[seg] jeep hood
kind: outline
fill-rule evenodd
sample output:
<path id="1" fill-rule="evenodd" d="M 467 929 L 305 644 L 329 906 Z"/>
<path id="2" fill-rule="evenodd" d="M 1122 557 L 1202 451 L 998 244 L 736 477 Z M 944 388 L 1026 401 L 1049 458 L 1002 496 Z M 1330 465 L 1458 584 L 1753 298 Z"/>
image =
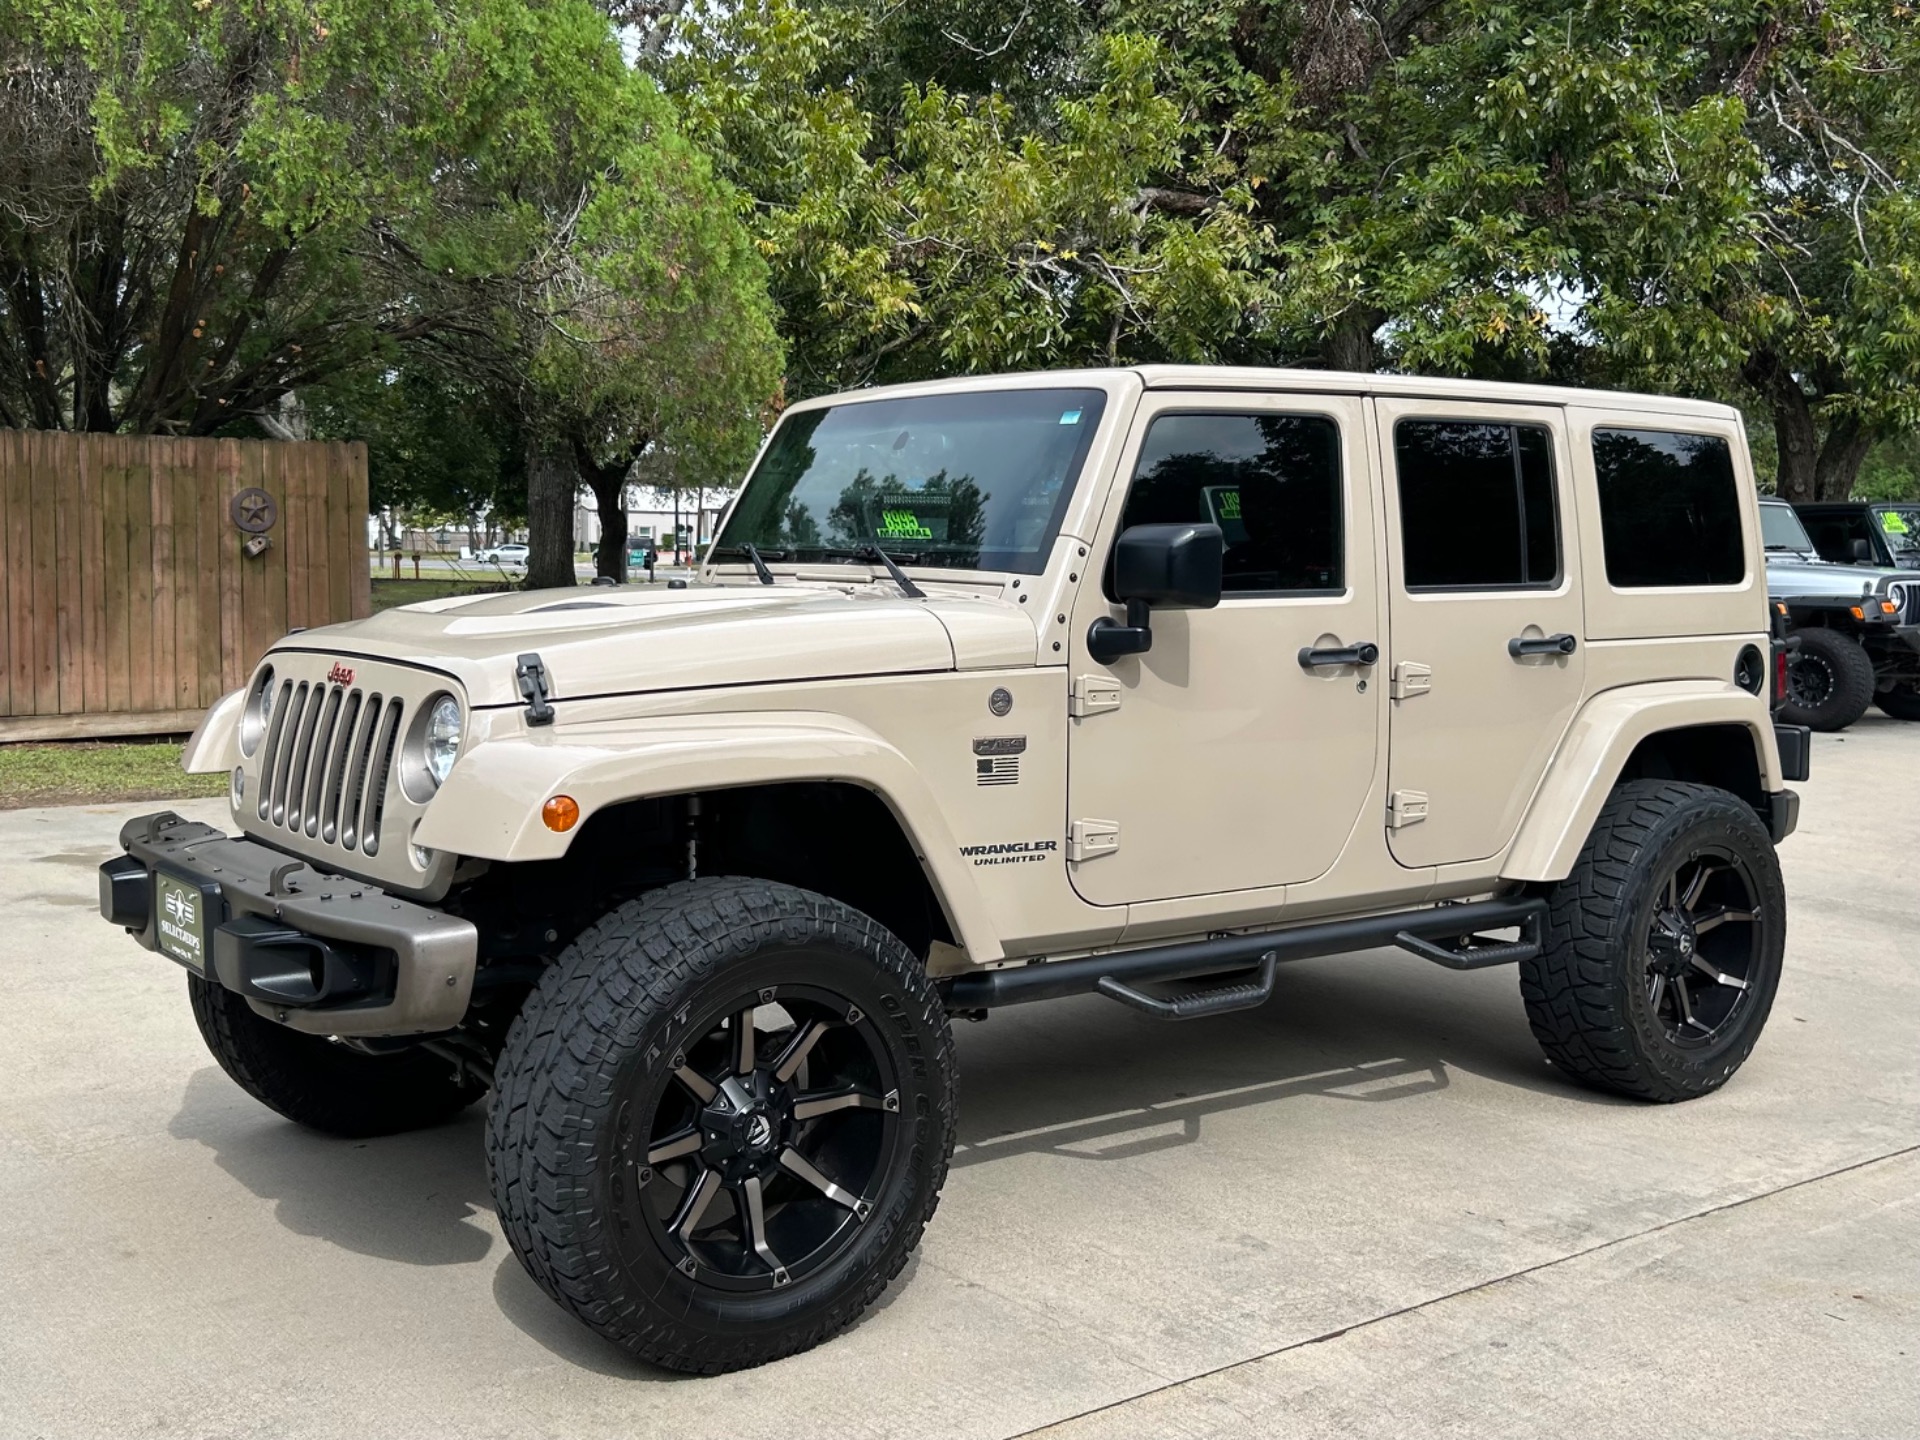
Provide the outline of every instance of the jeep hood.
<path id="1" fill-rule="evenodd" d="M 897 596 L 889 584 L 696 585 L 681 589 L 596 586 L 435 600 L 288 637 L 277 648 L 388 660 L 444 672 L 460 682 L 475 706 L 520 704 L 515 672 L 518 655 L 537 652 L 545 666 L 553 699 L 940 671 L 1035 663 L 1038 635 L 1026 612 L 994 592 L 934 594 L 924 601 Z"/>
<path id="2" fill-rule="evenodd" d="M 1897 571 L 1872 567 L 1801 559 L 1794 555 L 1777 552 L 1768 556 L 1766 566 L 1769 594 L 1775 598 L 1871 595 L 1883 589 L 1887 581 L 1903 578 Z"/>

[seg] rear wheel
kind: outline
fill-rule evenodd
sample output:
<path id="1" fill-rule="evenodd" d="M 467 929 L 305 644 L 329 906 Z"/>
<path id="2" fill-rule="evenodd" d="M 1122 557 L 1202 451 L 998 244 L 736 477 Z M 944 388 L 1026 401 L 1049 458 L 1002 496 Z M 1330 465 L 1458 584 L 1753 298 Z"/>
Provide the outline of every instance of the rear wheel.
<path id="1" fill-rule="evenodd" d="M 481 1097 L 486 1087 L 456 1073 L 453 1063 L 418 1048 L 387 1054 L 371 1054 L 282 1026 L 255 1013 L 244 998 L 218 984 L 189 975 L 188 984 L 193 1013 L 204 1040 L 223 1070 L 251 1096 L 289 1119 L 315 1130 L 346 1137 L 368 1137 L 419 1129 L 444 1121 Z"/>
<path id="2" fill-rule="evenodd" d="M 1903 720 L 1920 721 L 1920 682 L 1906 681 L 1877 694 L 1874 701 L 1875 705 L 1888 715 Z"/>
<path id="3" fill-rule="evenodd" d="M 1859 642 L 1842 631 L 1810 626 L 1793 632 L 1800 642 L 1788 659 L 1788 696 L 1779 713 L 1786 722 L 1829 732 L 1843 729 L 1860 719 L 1874 699 L 1873 662 Z"/>
<path id="4" fill-rule="evenodd" d="M 586 930 L 549 970 L 512 1028 L 499 1062 L 488 1144 L 489 1170 L 502 1229 L 536 1283 L 590 1327 L 639 1358 L 674 1369 L 711 1374 L 764 1362 L 814 1346 L 855 1319 L 899 1272 L 934 1209 L 952 1151 L 952 1043 L 943 1009 L 915 955 L 875 921 L 822 895 L 752 879 L 714 879 L 676 884 L 620 906 Z"/>
<path id="5" fill-rule="evenodd" d="M 1764 1026 L 1778 982 L 1785 935 L 1785 892 L 1769 835 L 1745 801 L 1706 785 L 1638 779 L 1619 786 L 1600 815 L 1571 875 L 1552 891 L 1543 954 L 1522 964 L 1522 992 L 1535 1036 L 1556 1067 L 1597 1088 L 1668 1103 L 1706 1094 L 1724 1084 L 1752 1051 Z"/>

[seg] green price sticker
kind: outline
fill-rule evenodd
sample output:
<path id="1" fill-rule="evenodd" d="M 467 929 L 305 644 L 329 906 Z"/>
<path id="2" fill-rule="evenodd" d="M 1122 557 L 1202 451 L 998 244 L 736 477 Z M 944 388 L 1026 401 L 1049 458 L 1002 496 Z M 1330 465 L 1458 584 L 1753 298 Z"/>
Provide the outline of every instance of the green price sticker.
<path id="1" fill-rule="evenodd" d="M 1909 526 L 1904 516 L 1896 511 L 1884 511 L 1879 515 L 1882 530 L 1890 534 L 1905 534 L 1909 532 Z"/>

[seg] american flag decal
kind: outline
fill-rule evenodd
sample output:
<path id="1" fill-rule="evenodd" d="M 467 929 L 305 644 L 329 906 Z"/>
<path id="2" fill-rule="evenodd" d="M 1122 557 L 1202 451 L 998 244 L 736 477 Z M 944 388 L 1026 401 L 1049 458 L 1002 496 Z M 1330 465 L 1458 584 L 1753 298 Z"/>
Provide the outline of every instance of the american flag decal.
<path id="1" fill-rule="evenodd" d="M 982 786 L 1017 784 L 1019 777 L 1019 760 L 1017 756 L 981 758 L 976 760 L 977 783 Z"/>
<path id="2" fill-rule="evenodd" d="M 973 743 L 976 767 L 976 783 L 980 786 L 1012 785 L 1019 783 L 1019 758 L 1026 748 L 1026 736 L 1004 736 L 976 739 Z"/>

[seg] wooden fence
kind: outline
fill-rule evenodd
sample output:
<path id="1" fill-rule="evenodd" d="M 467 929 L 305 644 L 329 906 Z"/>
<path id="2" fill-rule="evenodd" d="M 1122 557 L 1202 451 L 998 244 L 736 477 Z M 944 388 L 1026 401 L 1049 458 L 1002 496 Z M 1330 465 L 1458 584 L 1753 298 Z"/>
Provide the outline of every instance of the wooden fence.
<path id="1" fill-rule="evenodd" d="M 360 444 L 70 434 L 0 429 L 0 741 L 189 730 L 218 695 L 241 685 L 264 650 L 287 632 L 369 613 L 367 450 Z M 268 493 L 279 511 L 263 553 L 250 556 L 229 507 L 235 495 L 254 486 Z"/>

